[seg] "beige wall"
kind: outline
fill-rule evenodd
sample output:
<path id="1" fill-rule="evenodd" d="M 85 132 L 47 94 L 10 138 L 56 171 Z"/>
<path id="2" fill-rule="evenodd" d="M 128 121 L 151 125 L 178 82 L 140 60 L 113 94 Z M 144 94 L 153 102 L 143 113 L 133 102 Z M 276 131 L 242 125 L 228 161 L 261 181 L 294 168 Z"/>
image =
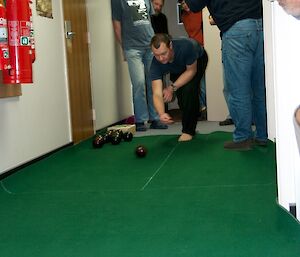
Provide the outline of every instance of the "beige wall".
<path id="1" fill-rule="evenodd" d="M 110 0 L 86 0 L 87 5 L 88 19 L 90 35 L 90 50 L 91 76 L 93 100 L 93 105 L 96 113 L 95 130 L 99 129 L 132 115 L 131 85 L 128 73 L 127 63 L 123 59 L 123 55 L 119 45 L 115 41 L 112 25 L 111 16 L 111 7 Z"/>
<path id="2" fill-rule="evenodd" d="M 208 54 L 209 60 L 206 72 L 206 83 L 207 105 L 207 117 L 209 121 L 220 121 L 225 119 L 228 114 L 228 109 L 224 98 L 223 91 L 223 73 L 221 53 L 221 42 L 219 29 L 215 26 L 210 25 L 208 21 L 209 12 L 206 7 L 203 11 L 203 19 L 204 41 L 204 45 L 206 50 Z"/>

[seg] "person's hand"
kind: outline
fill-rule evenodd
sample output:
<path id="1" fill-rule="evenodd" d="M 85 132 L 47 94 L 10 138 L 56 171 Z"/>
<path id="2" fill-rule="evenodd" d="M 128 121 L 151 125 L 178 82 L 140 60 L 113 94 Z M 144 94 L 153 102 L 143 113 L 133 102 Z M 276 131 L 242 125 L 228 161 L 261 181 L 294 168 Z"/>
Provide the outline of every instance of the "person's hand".
<path id="1" fill-rule="evenodd" d="M 171 116 L 167 113 L 164 113 L 159 116 L 161 117 L 159 117 L 161 122 L 165 124 L 170 124 L 174 123 L 174 122 Z"/>
<path id="2" fill-rule="evenodd" d="M 300 127 L 300 106 L 296 111 L 295 113 L 295 117 L 298 124 Z"/>
<path id="3" fill-rule="evenodd" d="M 300 19 L 300 0 L 278 0 L 279 5 L 289 14 L 293 16 L 298 19 Z"/>
<path id="4" fill-rule="evenodd" d="M 172 86 L 169 86 L 163 89 L 163 96 L 164 102 L 169 103 L 167 102 L 172 102 L 173 98 L 174 91 L 173 90 Z"/>
<path id="5" fill-rule="evenodd" d="M 210 25 L 216 25 L 216 24 L 212 16 L 210 14 L 209 17 L 209 21 Z"/>
<path id="6" fill-rule="evenodd" d="M 187 11 L 185 12 L 190 12 L 190 9 L 184 0 L 180 3 L 181 5 L 182 10 Z"/>

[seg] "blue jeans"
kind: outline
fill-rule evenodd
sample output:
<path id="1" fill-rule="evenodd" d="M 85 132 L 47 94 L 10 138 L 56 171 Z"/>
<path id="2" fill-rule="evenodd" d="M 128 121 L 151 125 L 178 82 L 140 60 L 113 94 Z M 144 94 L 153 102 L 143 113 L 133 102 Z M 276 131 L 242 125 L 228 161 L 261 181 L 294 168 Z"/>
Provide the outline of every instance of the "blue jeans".
<path id="1" fill-rule="evenodd" d="M 200 96 L 199 101 L 200 99 L 200 110 L 201 110 L 206 107 L 206 89 L 205 74 L 204 74 L 200 82 Z"/>
<path id="2" fill-rule="evenodd" d="M 224 98 L 228 109 L 229 111 L 228 102 L 228 94 L 226 84 L 225 86 L 226 81 L 224 69 L 224 63 L 223 65 L 223 86 L 224 84 L 223 92 Z M 226 119 L 232 119 L 229 113 L 226 117 Z"/>
<path id="3" fill-rule="evenodd" d="M 245 19 L 235 23 L 229 30 L 222 34 L 222 59 L 224 67 L 224 74 L 226 82 L 224 86 L 225 97 L 228 105 L 229 111 L 235 125 L 235 129 L 233 133 L 233 141 L 237 142 L 255 137 L 257 139 L 263 141 L 267 140 L 266 98 L 265 93 L 264 59 L 262 19 Z M 257 130 L 254 134 L 251 126 L 253 121 Z"/>
<path id="4" fill-rule="evenodd" d="M 129 72 L 131 80 L 132 86 L 132 91 L 133 101 L 135 120 L 136 123 L 141 123 L 150 120 L 159 120 L 158 115 L 154 108 L 153 102 L 152 91 L 151 79 L 149 73 L 152 60 L 153 56 L 150 48 L 145 49 L 134 49 L 124 50 L 124 54 L 128 63 Z"/>

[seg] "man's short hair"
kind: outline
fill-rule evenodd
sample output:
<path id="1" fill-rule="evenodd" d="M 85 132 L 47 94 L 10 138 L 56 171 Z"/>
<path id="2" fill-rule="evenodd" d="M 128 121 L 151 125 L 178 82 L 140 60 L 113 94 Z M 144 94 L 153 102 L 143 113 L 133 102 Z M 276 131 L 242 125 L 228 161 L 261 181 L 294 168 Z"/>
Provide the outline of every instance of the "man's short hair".
<path id="1" fill-rule="evenodd" d="M 152 46 L 157 49 L 160 47 L 161 43 L 165 43 L 167 47 L 169 47 L 171 42 L 171 36 L 167 34 L 163 33 L 158 33 L 154 35 L 151 40 L 150 46 L 152 47 Z"/>

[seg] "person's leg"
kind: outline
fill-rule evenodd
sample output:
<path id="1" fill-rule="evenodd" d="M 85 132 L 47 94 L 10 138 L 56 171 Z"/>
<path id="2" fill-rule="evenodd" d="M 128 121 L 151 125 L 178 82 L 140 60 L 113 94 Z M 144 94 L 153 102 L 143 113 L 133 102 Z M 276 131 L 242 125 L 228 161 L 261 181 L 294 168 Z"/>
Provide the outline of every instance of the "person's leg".
<path id="1" fill-rule="evenodd" d="M 256 35 L 256 45 L 254 41 L 253 46 L 255 50 L 254 58 L 253 62 L 252 81 L 252 87 L 253 97 L 252 101 L 253 111 L 253 122 L 256 128 L 255 141 L 263 143 L 263 142 L 267 143 L 267 124 L 266 101 L 265 77 L 264 68 L 264 51 L 262 19 L 257 20 L 257 28 L 256 33 L 253 37 Z"/>
<path id="2" fill-rule="evenodd" d="M 195 132 L 193 128 L 189 129 L 192 131 L 189 131 L 188 127 L 187 123 L 188 125 L 187 117 L 189 117 L 190 116 L 186 114 L 184 110 L 184 106 L 185 102 L 183 96 L 183 88 L 184 88 L 188 85 L 184 85 L 184 86 L 177 90 L 176 93 L 177 101 L 179 108 L 181 112 L 182 134 L 179 138 L 178 141 L 187 141 L 191 140 Z M 192 95 L 197 97 L 191 101 L 197 101 L 199 106 L 198 90 L 198 86 L 196 86 L 195 89 L 196 89 L 196 93 L 192 92 L 191 96 Z M 181 74 L 172 74 L 171 72 L 170 76 L 170 80 L 173 82 L 175 82 L 180 75 Z"/>
<path id="3" fill-rule="evenodd" d="M 179 89 L 178 89 L 176 93 L 178 101 L 178 104 L 182 113 L 182 133 L 184 133 L 188 134 L 192 136 L 195 134 L 195 131 L 197 123 L 197 117 L 199 109 L 199 99 L 198 95 L 199 89 L 196 79 L 194 77 L 194 79 Z"/>
<path id="4" fill-rule="evenodd" d="M 225 85 L 226 88 L 229 111 L 235 125 L 235 130 L 233 134 L 233 142 L 225 142 L 224 147 L 229 149 L 242 148 L 246 150 L 250 149 L 253 135 L 251 124 L 252 124 L 252 112 L 253 114 L 252 105 L 252 72 L 255 49 L 252 49 L 257 46 L 256 39 L 256 20 L 251 19 L 247 19 L 238 22 L 232 26 L 229 30 L 224 33 L 222 39 L 222 55 L 224 67 L 224 74 L 226 82 Z M 237 142 L 242 143 L 243 144 L 233 144 Z"/>
<path id="5" fill-rule="evenodd" d="M 198 115 L 198 120 L 200 121 L 207 120 L 207 114 L 206 97 L 206 88 L 205 73 L 200 81 L 199 99 L 200 103 L 200 107 Z"/>
<path id="6" fill-rule="evenodd" d="M 200 81 L 200 109 L 205 108 L 206 108 L 206 89 L 205 74 L 204 74 Z"/>
<path id="7" fill-rule="evenodd" d="M 229 110 L 228 104 L 229 106 L 228 101 L 228 94 L 227 90 L 228 90 L 226 86 L 226 81 L 224 73 L 224 66 L 223 69 L 223 87 L 224 85 L 223 92 L 224 98 L 228 108 Z M 232 119 L 230 115 L 231 114 L 228 114 L 225 120 L 219 122 L 219 125 L 222 126 L 232 125 L 234 124 Z"/>
<path id="8" fill-rule="evenodd" d="M 151 50 L 150 48 L 145 50 L 144 49 L 143 57 L 143 61 L 145 69 L 146 85 L 146 90 L 147 100 L 148 106 L 149 118 L 151 122 L 150 128 L 155 129 L 166 129 L 169 127 L 166 125 L 161 123 L 159 119 L 159 117 L 155 109 L 153 102 L 152 83 L 150 75 L 150 69 L 153 57 L 153 55 Z"/>
<path id="9" fill-rule="evenodd" d="M 145 70 L 142 57 L 142 51 L 135 49 L 131 49 L 129 50 L 125 50 L 124 52 L 128 65 L 132 86 L 133 105 L 134 107 L 135 122 L 141 127 L 141 132 L 147 128 L 144 126 L 140 126 L 141 124 L 149 120 L 148 108 L 146 99 L 145 78 Z M 139 130 L 138 126 L 136 130 Z"/>
<path id="10" fill-rule="evenodd" d="M 182 112 L 182 130 L 183 134 L 187 134 L 191 136 L 195 135 L 196 126 L 197 124 L 197 117 L 199 109 L 199 84 L 202 77 L 205 71 L 207 65 L 208 59 L 206 51 L 203 56 L 198 60 L 197 65 L 197 72 L 193 79 L 185 85 L 176 91 L 179 106 Z M 184 139 L 186 137 L 183 135 Z M 185 139 L 181 141 L 186 141 Z"/>
<path id="11" fill-rule="evenodd" d="M 157 113 L 154 107 L 153 103 L 152 84 L 151 78 L 149 72 L 150 74 L 150 69 L 153 57 L 153 55 L 150 48 L 148 49 L 146 49 L 143 54 L 143 61 L 145 68 L 146 85 L 147 93 L 147 98 L 149 114 L 149 119 L 152 120 L 158 120 L 159 118 Z"/>

